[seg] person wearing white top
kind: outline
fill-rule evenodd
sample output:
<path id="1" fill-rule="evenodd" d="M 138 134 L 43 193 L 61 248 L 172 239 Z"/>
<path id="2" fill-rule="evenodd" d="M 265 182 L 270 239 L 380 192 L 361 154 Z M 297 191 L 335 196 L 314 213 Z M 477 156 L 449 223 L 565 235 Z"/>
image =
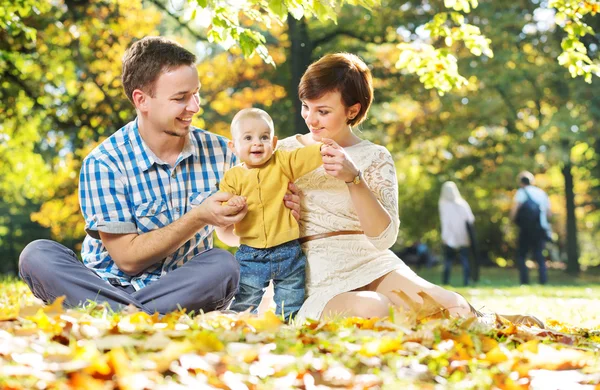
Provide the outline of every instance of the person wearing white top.
<path id="1" fill-rule="evenodd" d="M 533 251 L 534 258 L 539 267 L 539 283 L 544 285 L 547 281 L 547 272 L 545 260 L 543 253 L 544 248 L 550 234 L 550 226 L 548 220 L 551 215 L 550 204 L 548 195 L 541 189 L 533 185 L 534 181 L 534 176 L 530 172 L 524 171 L 517 176 L 520 188 L 516 192 L 510 214 L 511 220 L 516 222 L 517 217 L 520 207 L 530 198 L 537 204 L 540 210 L 540 221 L 541 229 L 532 230 L 529 228 L 521 227 L 519 233 L 517 255 L 517 264 L 519 268 L 520 278 L 520 284 L 529 284 L 528 270 L 526 266 L 525 261 L 529 251 Z"/>
<path id="2" fill-rule="evenodd" d="M 452 264 L 457 253 L 462 264 L 463 270 L 464 285 L 467 286 L 469 283 L 470 270 L 469 266 L 468 249 L 471 244 L 467 228 L 467 223 L 473 223 L 475 219 L 469 204 L 463 199 L 455 183 L 451 181 L 446 181 L 442 186 L 439 202 L 439 209 L 441 225 L 441 236 L 444 248 L 444 252 L 445 258 L 443 276 L 443 284 L 449 284 L 450 275 Z"/>

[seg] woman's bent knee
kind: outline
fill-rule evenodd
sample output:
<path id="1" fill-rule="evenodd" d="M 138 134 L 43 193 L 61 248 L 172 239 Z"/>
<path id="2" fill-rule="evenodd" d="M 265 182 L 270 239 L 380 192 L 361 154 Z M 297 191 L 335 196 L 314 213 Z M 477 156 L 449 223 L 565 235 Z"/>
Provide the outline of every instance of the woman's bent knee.
<path id="1" fill-rule="evenodd" d="M 347 293 L 342 296 L 339 296 L 333 299 L 328 303 L 323 312 L 323 317 L 330 318 L 338 316 L 351 317 L 371 318 L 376 317 L 385 317 L 389 315 L 392 303 L 385 295 L 370 291 L 358 292 Z"/>

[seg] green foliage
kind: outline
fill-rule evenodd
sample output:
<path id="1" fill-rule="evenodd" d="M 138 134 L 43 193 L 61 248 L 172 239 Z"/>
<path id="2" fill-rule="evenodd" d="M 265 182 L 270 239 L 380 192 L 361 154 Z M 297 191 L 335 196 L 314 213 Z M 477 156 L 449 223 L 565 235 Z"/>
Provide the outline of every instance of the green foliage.
<path id="1" fill-rule="evenodd" d="M 389 12 L 381 6 L 381 0 L 347 1 L 301 1 L 297 0 L 281 1 L 261 1 L 255 0 L 236 3 L 235 7 L 224 0 L 214 0 L 197 2 L 190 1 L 191 7 L 210 10 L 211 25 L 207 35 L 211 42 L 222 43 L 227 49 L 234 44 L 238 44 L 244 55 L 248 57 L 256 53 L 267 63 L 275 65 L 265 45 L 266 39 L 259 29 L 268 28 L 273 23 L 283 23 L 290 14 L 296 19 L 314 17 L 322 23 L 332 20 L 336 24 L 341 8 L 344 4 L 359 5 L 368 9 L 375 9 L 379 12 Z M 477 0 L 444 0 L 444 6 L 452 12 L 438 11 L 425 27 L 431 36 L 419 40 L 401 43 L 398 47 L 401 53 L 395 64 L 398 68 L 417 75 L 426 88 L 436 88 L 441 95 L 451 90 L 460 88 L 468 83 L 467 79 L 458 72 L 455 58 L 447 49 L 438 47 L 437 41 L 441 39 L 448 48 L 461 41 L 475 57 L 483 55 L 491 58 L 493 53 L 490 47 L 491 40 L 481 33 L 479 27 L 465 22 L 464 14 L 468 14 L 478 6 Z M 556 23 L 561 26 L 567 34 L 562 43 L 562 52 L 558 57 L 558 62 L 569 69 L 572 77 L 583 76 L 586 82 L 591 82 L 592 76 L 600 74 L 598 62 L 588 58 L 586 47 L 580 39 L 586 35 L 593 35 L 595 30 L 583 21 L 586 15 L 596 15 L 599 5 L 595 0 L 582 2 L 575 0 L 552 0 L 548 6 L 556 9 Z M 243 22 L 252 23 L 252 27 L 245 27 Z"/>
<path id="2" fill-rule="evenodd" d="M 197 9 L 210 11 L 210 25 L 207 35 L 210 42 L 222 44 L 227 49 L 236 43 L 246 58 L 256 54 L 268 64 L 275 65 L 275 63 L 267 50 L 265 37 L 256 26 L 270 28 L 272 24 L 282 25 L 289 15 L 297 19 L 314 17 L 322 22 L 330 20 L 336 22 L 338 12 L 344 4 L 359 5 L 368 9 L 378 4 L 380 0 L 336 0 L 314 1 L 290 0 L 254 0 L 232 3 L 226 0 L 203 0 L 199 1 L 189 0 L 190 5 L 194 10 L 193 17 L 198 16 Z M 252 22 L 252 28 L 244 27 Z"/>
<path id="3" fill-rule="evenodd" d="M 25 45 L 35 43 L 37 32 L 36 28 L 28 24 L 38 15 L 47 12 L 51 7 L 50 2 L 41 2 L 34 0 L 2 0 L 0 7 L 0 27 L 1 35 L 5 35 L 3 38 L 13 42 L 16 40 L 22 40 Z"/>
<path id="4" fill-rule="evenodd" d="M 563 52 L 559 55 L 558 60 L 561 65 L 567 67 L 572 77 L 583 76 L 586 82 L 591 83 L 593 75 L 600 75 L 600 61 L 590 59 L 585 46 L 579 39 L 587 35 L 595 35 L 593 28 L 584 22 L 584 18 L 588 15 L 595 16 L 600 10 L 600 4 L 595 0 L 584 1 L 572 0 L 551 0 L 548 6 L 557 9 L 555 17 L 557 25 L 562 26 L 567 35 L 562 41 L 561 45 Z"/>
<path id="5" fill-rule="evenodd" d="M 598 55 L 588 28 L 571 27 L 528 30 L 542 6 L 527 1 L 519 3 L 464 2 L 428 3 L 386 0 L 379 2 L 338 2 L 324 10 L 306 1 L 239 2 L 239 9 L 216 8 L 222 1 L 197 1 L 195 18 L 219 16 L 211 26 L 190 31 L 190 25 L 181 26 L 138 1 L 88 1 L 85 6 L 72 2 L 46 3 L 45 12 L 30 13 L 18 23 L 36 30 L 34 41 L 14 27 L 0 44 L 0 146 L 0 254 L 12 271 L 20 250 L 32 239 L 50 236 L 76 249 L 84 233 L 77 198 L 77 178 L 81 160 L 95 145 L 135 116 L 120 87 L 120 58 L 133 39 L 149 34 L 173 35 L 189 47 L 201 47 L 200 73 L 202 108 L 193 124 L 227 136 L 232 114 L 253 104 L 272 113 L 278 134 L 285 137 L 295 131 L 291 113 L 299 106 L 292 86 L 294 63 L 299 69 L 327 52 L 342 51 L 358 53 L 373 69 L 376 92 L 374 105 L 359 135 L 386 146 L 394 155 L 398 169 L 401 228 L 400 246 L 421 238 L 436 250 L 440 248 L 437 204 L 441 182 L 454 179 L 475 212 L 481 248 L 489 252 L 491 259 L 512 262 L 516 230 L 507 219 L 518 171 L 528 169 L 536 173 L 539 185 L 549 191 L 555 215 L 553 225 L 560 252 L 564 253 L 566 207 L 562 166 L 570 157 L 574 165 L 575 197 L 582 262 L 592 265 L 598 262 L 600 151 L 595 131 L 600 120 L 600 98 L 582 77 L 572 78 L 570 72 L 556 61 L 564 49 L 565 34 L 570 30 L 577 36 L 571 47 L 584 44 L 588 56 Z M 572 21 L 560 27 L 582 23 L 597 31 L 600 26 L 592 8 L 580 16 L 563 11 Z M 308 32 L 297 42 L 284 22 L 299 19 L 298 24 Z M 214 43 L 195 42 L 213 31 Z M 291 50 L 292 43 L 306 47 L 301 56 Z M 245 57 L 261 45 L 265 47 L 259 56 Z M 276 67 L 264 63 L 267 54 Z M 221 39 L 229 51 L 216 44 Z"/>
<path id="6" fill-rule="evenodd" d="M 10 35 L 0 45 L 0 114 L 4 119 L 0 125 L 0 206 L 7 205 L 9 210 L 0 221 L 0 243 L 3 255 L 9 253 L 6 263 L 15 262 L 21 249 L 31 240 L 50 236 L 42 227 L 49 228 L 55 238 L 70 246 L 84 236 L 77 198 L 77 179 L 81 160 L 100 138 L 109 135 L 131 118 L 133 110 L 121 90 L 120 79 L 121 56 L 133 38 L 152 33 L 159 20 L 158 12 L 151 10 L 143 10 L 140 2 L 118 1 L 103 2 L 95 1 L 84 4 L 69 2 L 45 2 L 32 4 L 19 1 L 2 10 L 2 22 L 11 26 Z M 35 28 L 35 39 L 25 39 L 26 34 L 17 32 L 15 26 L 22 26 L 25 32 Z M 33 215 L 34 224 L 29 216 L 47 201 L 41 210 Z M 141 11 L 144 16 L 143 20 L 135 18 Z"/>

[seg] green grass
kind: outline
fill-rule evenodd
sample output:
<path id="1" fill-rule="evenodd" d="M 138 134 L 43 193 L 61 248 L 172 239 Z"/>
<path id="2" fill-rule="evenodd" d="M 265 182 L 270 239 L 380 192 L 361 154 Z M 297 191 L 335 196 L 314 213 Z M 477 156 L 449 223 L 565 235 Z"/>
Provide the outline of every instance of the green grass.
<path id="1" fill-rule="evenodd" d="M 457 266 L 452 270 L 451 279 L 451 285 L 445 287 L 463 294 L 475 308 L 483 311 L 509 314 L 520 313 L 534 314 L 543 320 L 553 319 L 578 327 L 592 328 L 600 326 L 600 275 L 592 272 L 583 272 L 577 277 L 568 274 L 561 270 L 549 269 L 549 281 L 547 285 L 532 284 L 525 286 L 519 286 L 518 270 L 511 268 L 482 268 L 480 274 L 480 281 L 474 286 L 462 287 L 462 270 Z M 442 267 L 417 270 L 418 274 L 433 283 L 441 283 Z M 530 281 L 535 282 L 538 276 L 537 270 L 533 269 L 529 271 Z"/>

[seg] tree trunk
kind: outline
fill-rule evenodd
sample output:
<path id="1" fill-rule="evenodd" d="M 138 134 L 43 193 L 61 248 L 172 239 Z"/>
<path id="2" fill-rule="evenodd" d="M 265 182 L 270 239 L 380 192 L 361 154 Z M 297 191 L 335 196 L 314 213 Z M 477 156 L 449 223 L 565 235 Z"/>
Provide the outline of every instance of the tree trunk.
<path id="1" fill-rule="evenodd" d="M 305 19 L 296 20 L 292 15 L 288 15 L 288 22 L 289 36 L 291 44 L 291 49 L 289 61 L 291 74 L 290 85 L 288 91 L 294 108 L 293 129 L 293 133 L 306 133 L 306 127 L 303 119 L 301 116 L 301 107 L 298 101 L 298 86 L 301 78 L 304 72 L 311 62 L 312 56 L 312 43 L 308 35 L 308 29 Z"/>
<path id="2" fill-rule="evenodd" d="M 575 274 L 579 273 L 580 269 L 578 258 L 577 227 L 576 221 L 572 169 L 572 164 L 570 156 L 570 146 L 566 146 L 567 157 L 564 163 L 562 170 L 565 182 L 565 191 L 566 205 L 567 223 L 566 227 L 567 233 L 567 238 L 566 242 L 567 250 L 567 272 L 571 274 Z"/>

